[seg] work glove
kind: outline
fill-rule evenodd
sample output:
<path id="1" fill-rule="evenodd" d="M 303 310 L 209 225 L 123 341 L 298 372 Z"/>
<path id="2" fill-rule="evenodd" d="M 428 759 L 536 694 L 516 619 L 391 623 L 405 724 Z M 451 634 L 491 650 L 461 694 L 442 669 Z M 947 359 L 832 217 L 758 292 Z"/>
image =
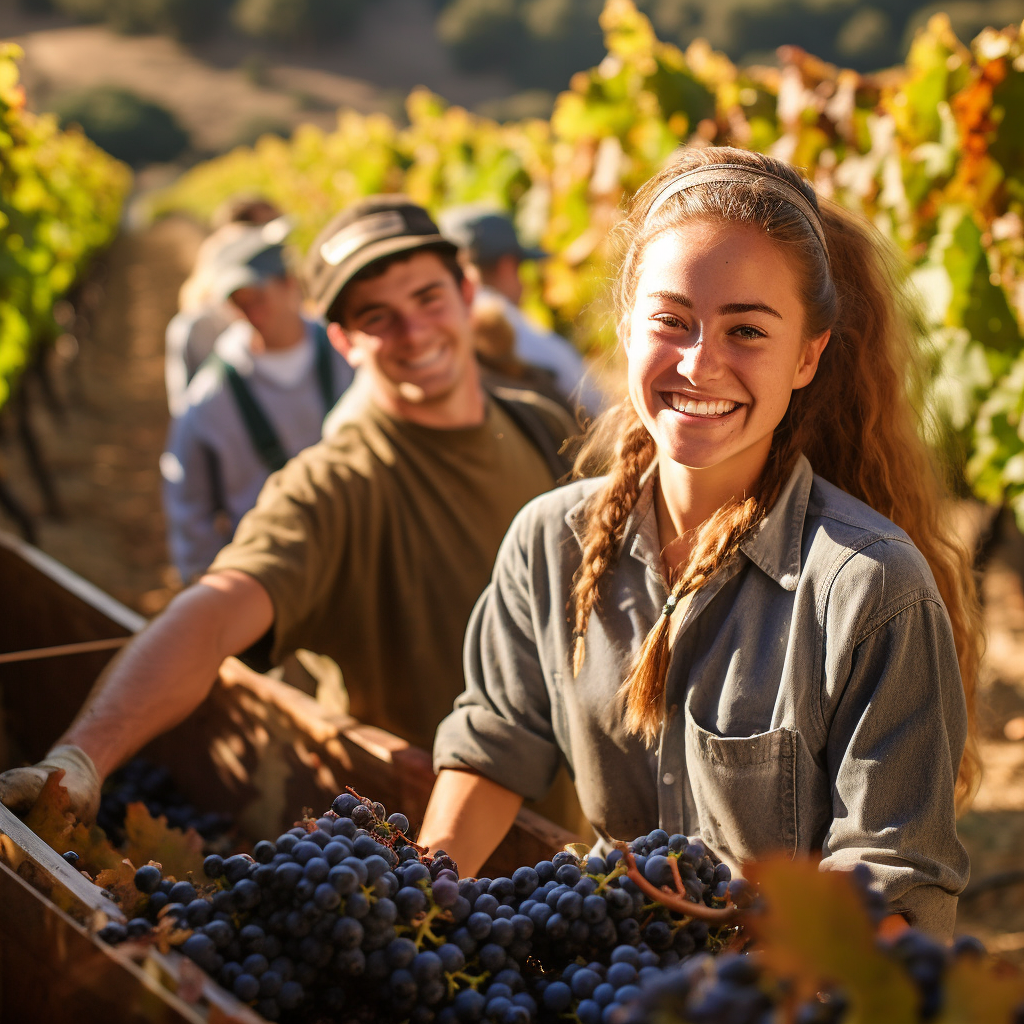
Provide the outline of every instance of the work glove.
<path id="1" fill-rule="evenodd" d="M 16 813 L 26 813 L 35 803 L 48 777 L 54 771 L 62 768 L 65 773 L 60 783 L 68 792 L 72 811 L 80 821 L 93 821 L 99 806 L 101 781 L 92 760 L 81 748 L 71 745 L 61 745 L 52 749 L 41 762 L 33 766 L 11 769 L 0 774 L 0 802 Z"/>

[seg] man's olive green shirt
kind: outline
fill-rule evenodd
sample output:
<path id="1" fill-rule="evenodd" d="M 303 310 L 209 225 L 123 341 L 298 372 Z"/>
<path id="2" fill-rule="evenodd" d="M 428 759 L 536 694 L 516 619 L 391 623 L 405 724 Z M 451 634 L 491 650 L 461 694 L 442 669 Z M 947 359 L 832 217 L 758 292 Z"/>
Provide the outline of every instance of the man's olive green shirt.
<path id="1" fill-rule="evenodd" d="M 543 457 L 495 402 L 488 400 L 484 424 L 466 429 L 437 430 L 394 419 L 361 396 L 348 402 L 340 422 L 322 442 L 300 453 L 266 482 L 254 509 L 243 517 L 232 542 L 220 552 L 209 571 L 240 570 L 257 579 L 269 593 L 274 609 L 273 662 L 301 647 L 331 657 L 341 667 L 352 715 L 430 749 L 436 727 L 464 687 L 461 646 L 472 606 L 488 581 L 497 549 L 513 517 L 528 500 L 553 486 L 554 479 Z"/>

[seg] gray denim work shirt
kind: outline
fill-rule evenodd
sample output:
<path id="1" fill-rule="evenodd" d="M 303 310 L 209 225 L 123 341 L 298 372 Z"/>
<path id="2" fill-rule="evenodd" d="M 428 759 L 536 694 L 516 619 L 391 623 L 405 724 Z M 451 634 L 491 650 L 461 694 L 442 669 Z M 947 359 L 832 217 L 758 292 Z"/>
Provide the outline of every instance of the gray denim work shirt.
<path id="1" fill-rule="evenodd" d="M 700 834 L 709 845 L 736 863 L 774 852 L 821 853 L 823 870 L 867 864 L 877 888 L 919 927 L 940 935 L 952 934 L 958 894 L 968 879 L 968 859 L 955 828 L 954 783 L 966 735 L 966 707 L 951 628 L 928 564 L 903 531 L 866 505 L 816 475 L 802 456 L 774 508 L 731 560 L 696 594 L 679 623 L 668 671 L 665 718 L 656 750 L 626 731 L 617 692 L 666 599 L 651 479 L 628 521 L 619 560 L 602 581 L 601 602 L 589 621 L 584 665 L 576 680 L 572 674 L 572 628 L 566 602 L 581 556 L 580 539 L 588 503 L 601 481 L 581 481 L 534 499 L 517 515 L 499 551 L 493 574 L 470 619 L 465 652 L 467 688 L 437 731 L 434 768 L 469 768 L 528 798 L 543 797 L 563 756 L 575 779 L 583 811 L 603 838 L 633 839 L 659 825 L 670 833 Z"/>

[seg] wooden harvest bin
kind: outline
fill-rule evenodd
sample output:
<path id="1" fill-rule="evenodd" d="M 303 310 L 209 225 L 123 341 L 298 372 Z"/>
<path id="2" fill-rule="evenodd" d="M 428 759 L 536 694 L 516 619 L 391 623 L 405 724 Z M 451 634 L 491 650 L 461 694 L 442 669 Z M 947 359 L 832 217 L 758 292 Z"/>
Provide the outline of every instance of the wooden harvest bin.
<path id="1" fill-rule="evenodd" d="M 182 794 L 200 810 L 229 813 L 244 839 L 272 838 L 291 826 L 305 807 L 320 814 L 346 785 L 407 815 L 415 828 L 421 820 L 433 780 L 429 754 L 390 734 L 349 717 L 325 715 L 313 697 L 252 671 L 236 659 L 227 659 L 208 699 L 191 717 L 141 751 L 143 756 L 168 768 Z M 258 1020 L 247 1007 L 208 982 L 195 966 L 174 953 L 151 955 L 142 967 L 93 938 L 92 933 L 118 911 L 103 894 L 0 807 L 0 1023 L 24 1019 L 94 1021 L 145 1021 Z M 40 758 L 72 718 L 117 646 L 11 661 L 4 656 L 62 645 L 122 641 L 144 625 L 143 619 L 39 551 L 0 532 L 0 592 L 5 610 L 0 620 L 0 770 Z M 494 875 L 543 858 L 577 837 L 525 809 L 485 871 Z M 180 992 L 176 996 L 158 977 Z"/>

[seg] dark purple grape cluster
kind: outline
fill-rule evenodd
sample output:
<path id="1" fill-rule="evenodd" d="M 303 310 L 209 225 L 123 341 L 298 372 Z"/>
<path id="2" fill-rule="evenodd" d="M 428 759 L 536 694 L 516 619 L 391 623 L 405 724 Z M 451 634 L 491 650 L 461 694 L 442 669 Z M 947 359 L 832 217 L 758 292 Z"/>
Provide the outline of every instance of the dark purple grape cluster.
<path id="1" fill-rule="evenodd" d="M 563 851 L 533 867 L 519 868 L 510 880 L 491 881 L 487 895 L 510 901 L 518 915 L 528 917 L 534 927 L 532 942 L 533 955 L 547 965 L 560 966 L 576 959 L 606 958 L 615 947 L 643 944 L 653 950 L 661 966 L 670 966 L 708 944 L 709 925 L 697 919 L 680 921 L 665 907 L 649 907 L 650 900 L 626 874 L 622 851 L 614 850 L 605 858 L 591 855 L 581 864 L 571 852 Z M 688 899 L 710 906 L 724 906 L 730 878 L 728 866 L 715 862 L 702 842 L 681 836 L 670 837 L 660 828 L 630 844 L 638 869 L 653 886 L 679 889 L 674 880 L 678 872 Z M 464 883 L 469 897 L 479 888 L 480 881 Z"/>
<path id="2" fill-rule="evenodd" d="M 148 896 L 146 916 L 106 927 L 99 936 L 112 943 L 144 935 L 155 921 L 172 917 L 180 934 L 190 933 L 178 949 L 268 1020 L 399 1021 L 421 1024 L 485 1021 L 515 1024 L 556 1020 L 575 1012 L 582 1023 L 617 1021 L 645 981 L 720 940 L 702 923 L 651 905 L 628 876 L 620 851 L 582 861 L 568 851 L 502 878 L 459 879 L 456 865 L 442 850 L 429 857 L 405 837 L 410 824 L 402 813 L 388 816 L 382 806 L 346 792 L 322 818 L 296 826 L 272 842 L 258 842 L 251 855 L 209 856 L 204 863 L 205 883 L 166 880 L 153 864 L 138 869 L 135 886 Z M 728 873 L 699 842 L 657 831 L 631 845 L 651 881 L 666 856 L 674 859 L 692 897 L 710 906 L 725 903 L 713 890 L 729 882 Z"/>
<path id="3" fill-rule="evenodd" d="M 200 812 L 180 793 L 167 769 L 141 758 L 134 758 L 112 774 L 104 787 L 96 821 L 116 846 L 124 840 L 124 826 L 126 810 L 130 803 L 142 802 L 153 817 L 165 816 L 170 826 L 183 830 L 194 829 L 209 843 L 219 839 L 230 827 L 231 821 L 228 816 L 214 812 Z"/>

